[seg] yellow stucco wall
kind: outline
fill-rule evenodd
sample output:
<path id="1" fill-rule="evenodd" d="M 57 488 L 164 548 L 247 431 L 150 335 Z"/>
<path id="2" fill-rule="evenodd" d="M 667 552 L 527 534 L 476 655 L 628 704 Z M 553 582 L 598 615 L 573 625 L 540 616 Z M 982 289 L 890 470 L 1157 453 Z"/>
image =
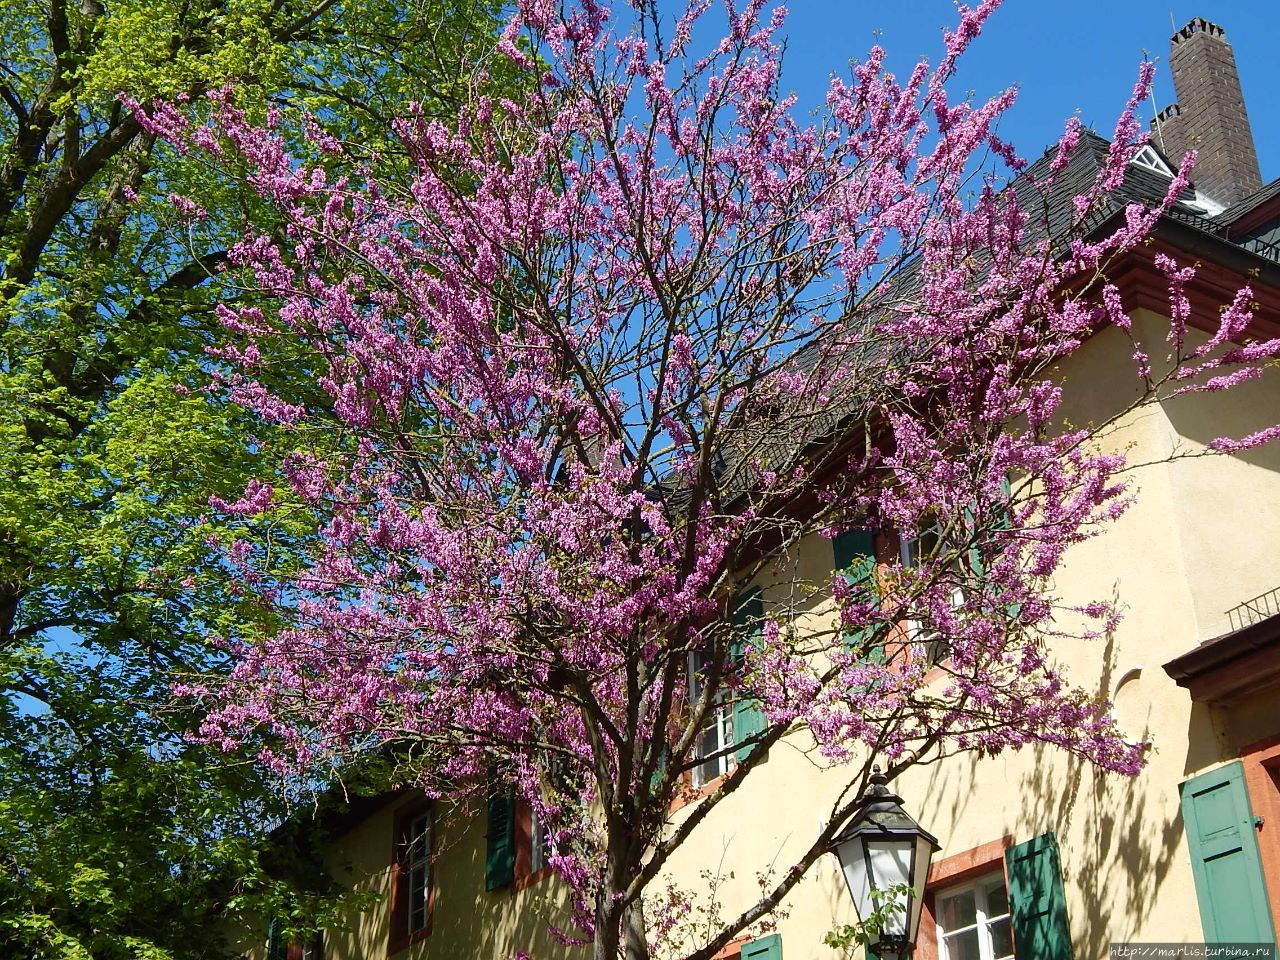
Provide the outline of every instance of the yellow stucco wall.
<path id="1" fill-rule="evenodd" d="M 1231 758 L 1240 743 L 1280 731 L 1280 718 L 1270 703 L 1252 704 L 1235 718 L 1236 733 L 1226 719 L 1192 701 L 1161 669 L 1161 664 L 1228 629 L 1226 610 L 1280 582 L 1280 448 L 1234 456 L 1196 457 L 1209 437 L 1258 430 L 1280 415 L 1280 375 L 1275 373 L 1228 394 L 1184 397 L 1123 417 L 1104 443 L 1130 457 L 1135 503 L 1103 536 L 1072 548 L 1054 588 L 1068 602 L 1120 596 L 1128 614 L 1114 634 L 1094 642 L 1063 644 L 1052 651 L 1075 683 L 1116 700 L 1116 715 L 1132 737 L 1156 744 L 1145 771 L 1133 780 L 1103 774 L 1053 749 L 1029 749 L 992 759 L 957 758 L 907 772 L 895 785 L 910 811 L 941 840 L 943 858 L 1009 835 L 1018 843 L 1050 830 L 1058 835 L 1077 958 L 1105 957 L 1109 941 L 1200 941 L 1201 925 L 1179 810 L 1179 782 Z M 717 902 L 726 917 L 755 900 L 759 871 L 789 866 L 818 830 L 840 778 L 820 771 L 801 734 L 775 746 L 761 770 L 716 812 L 673 859 L 668 875 L 676 884 Z M 563 894 L 552 881 L 519 893 L 483 891 L 483 821 L 454 811 L 444 816 L 436 875 L 439 880 L 433 933 L 405 957 L 492 960 L 526 948 L 535 958 L 574 955 L 547 937 L 544 906 L 563 917 Z M 1105 421 L 1131 400 L 1134 381 L 1129 346 L 1117 330 L 1100 332 L 1057 372 L 1067 387 L 1066 417 L 1076 424 Z M 778 927 L 788 959 L 837 957 L 821 943 L 824 932 L 855 919 L 842 877 L 828 857 L 788 897 Z M 388 807 L 344 836 L 341 844 L 353 861 L 352 882 L 384 893 L 387 888 L 393 809 Z M 831 544 L 816 536 L 776 565 L 777 582 L 762 583 L 766 607 L 790 592 L 794 579 L 822 584 L 832 569 Z M 386 911 L 360 918 L 355 933 L 330 933 L 327 960 L 386 957 Z M 1164 320 L 1139 311 L 1134 328 L 1150 342 L 1163 337 Z M 798 617 L 800 628 L 832 615 L 830 602 L 814 601 Z"/>
<path id="2" fill-rule="evenodd" d="M 525 950 L 535 957 L 560 956 L 565 950 L 549 933 L 548 919 L 568 929 L 566 888 L 549 877 L 521 888 L 485 891 L 485 821 L 479 810 L 442 802 L 433 805 L 433 901 L 430 934 L 393 953 L 389 953 L 391 866 L 397 814 L 404 809 L 422 804 L 419 795 L 405 791 L 347 830 L 336 835 L 325 865 L 333 878 L 354 889 L 375 894 L 378 900 L 372 909 L 348 913 L 344 926 L 324 931 L 324 960 L 369 960 L 393 957 L 397 960 L 461 960 L 465 958 L 504 958 Z M 265 920 L 260 931 L 236 935 L 249 960 L 260 960 L 264 956 Z"/>

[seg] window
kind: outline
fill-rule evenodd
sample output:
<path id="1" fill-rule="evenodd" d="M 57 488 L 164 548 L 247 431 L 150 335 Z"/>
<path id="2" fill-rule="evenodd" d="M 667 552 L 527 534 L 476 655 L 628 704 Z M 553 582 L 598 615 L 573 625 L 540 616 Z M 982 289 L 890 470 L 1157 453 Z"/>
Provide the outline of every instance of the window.
<path id="1" fill-rule="evenodd" d="M 550 833 L 546 828 L 542 817 L 538 815 L 536 809 L 531 809 L 530 814 L 531 825 L 530 830 L 530 862 L 529 873 L 533 874 L 545 868 L 553 851 Z"/>
<path id="2" fill-rule="evenodd" d="M 733 767 L 734 755 L 731 749 L 734 743 L 734 711 L 725 690 L 719 690 L 707 714 L 694 746 L 694 756 L 706 759 L 692 770 L 692 785 L 696 790 L 729 771 Z M 690 699 L 695 704 L 703 694 L 704 686 L 701 680 L 710 658 L 704 653 L 695 653 L 690 655 Z"/>
<path id="3" fill-rule="evenodd" d="M 936 522 L 914 537 L 902 537 L 900 559 L 904 569 L 915 569 L 948 549 L 942 538 L 941 522 Z M 945 645 L 937 631 L 919 620 L 907 620 L 906 627 L 909 639 L 930 663 L 935 663 L 945 655 Z M 952 586 L 950 593 L 951 608 L 958 609 L 965 603 L 965 593 L 962 585 L 958 583 Z M 955 568 L 957 573 L 961 573 L 958 561 Z"/>
<path id="4" fill-rule="evenodd" d="M 429 933 L 431 920 L 432 890 L 432 859 L 434 820 L 431 807 L 420 800 L 405 806 L 395 814 L 389 942 L 389 952 L 396 953 Z"/>
<path id="5" fill-rule="evenodd" d="M 999 871 L 980 878 L 973 882 L 941 891 L 936 895 L 935 908 L 939 960 L 1010 960 L 1014 955 L 1009 903 L 1003 872 Z"/>
<path id="6" fill-rule="evenodd" d="M 268 960 L 323 960 L 323 932 L 317 929 L 305 944 L 284 938 L 284 923 L 278 918 L 273 917 L 269 923 L 266 956 Z"/>
<path id="7" fill-rule="evenodd" d="M 404 867 L 407 878 L 407 927 L 406 934 L 411 935 L 426 928 L 428 916 L 428 901 L 430 874 L 431 815 L 429 811 L 411 819 L 407 838 Z"/>
<path id="8" fill-rule="evenodd" d="M 758 701 L 737 691 L 722 688 L 715 695 L 694 744 L 693 758 L 703 760 L 692 769 L 691 780 L 693 788 L 698 789 L 730 771 L 739 761 L 744 761 L 760 746 L 758 739 L 767 727 L 765 715 Z M 760 591 L 754 588 L 738 596 L 732 618 L 731 642 L 725 670 L 740 668 L 746 659 L 748 651 L 759 644 L 764 620 L 764 609 Z M 698 702 L 705 690 L 704 677 L 711 661 L 709 652 L 697 651 L 689 656 L 690 704 Z"/>
<path id="9" fill-rule="evenodd" d="M 1135 166 L 1172 178 L 1173 172 L 1152 146 L 1148 144 L 1137 151 L 1130 162 Z"/>

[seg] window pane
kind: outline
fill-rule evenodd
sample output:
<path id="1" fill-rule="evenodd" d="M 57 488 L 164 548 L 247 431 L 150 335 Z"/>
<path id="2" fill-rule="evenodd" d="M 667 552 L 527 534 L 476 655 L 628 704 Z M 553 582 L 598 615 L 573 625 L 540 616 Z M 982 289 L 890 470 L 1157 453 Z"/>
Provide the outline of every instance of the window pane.
<path id="1" fill-rule="evenodd" d="M 426 926 L 428 891 L 426 866 L 410 869 L 408 886 L 409 916 L 408 931 L 412 933 Z"/>
<path id="2" fill-rule="evenodd" d="M 945 937 L 943 942 L 946 952 L 946 960 L 982 960 L 980 952 L 978 931 L 975 927 L 963 932 Z"/>
<path id="3" fill-rule="evenodd" d="M 690 703 L 695 703 L 701 698 L 703 687 L 699 677 L 705 666 L 705 656 L 700 652 L 694 652 L 689 657 L 690 667 L 689 671 Z"/>
<path id="4" fill-rule="evenodd" d="M 721 775 L 721 760 L 718 758 L 706 762 L 695 768 L 695 787 L 701 787 L 714 780 Z"/>
<path id="5" fill-rule="evenodd" d="M 550 832 L 546 828 L 541 817 L 535 811 L 531 811 L 532 825 L 530 863 L 530 872 L 535 872 L 544 868 L 553 852 Z"/>
<path id="6" fill-rule="evenodd" d="M 416 819 L 411 823 L 407 847 L 406 860 L 407 864 L 414 864 L 427 859 L 429 852 L 430 816 L 423 816 Z"/>
<path id="7" fill-rule="evenodd" d="M 939 924 L 944 931 L 952 931 L 973 925 L 976 921 L 976 905 L 974 891 L 970 889 L 946 897 L 939 902 Z"/>
<path id="8" fill-rule="evenodd" d="M 993 944 L 993 953 L 995 960 L 1002 960 L 1013 956 L 1014 952 L 1009 918 L 1006 917 L 995 922 L 989 926 Z"/>
<path id="9" fill-rule="evenodd" d="M 987 910 L 985 911 L 988 917 L 998 917 L 1009 913 L 1008 899 L 1004 881 L 1002 877 L 996 877 L 986 887 Z"/>
<path id="10" fill-rule="evenodd" d="M 704 757 L 714 754 L 719 750 L 719 723 L 713 720 L 710 724 L 704 727 L 698 738 L 696 755 Z"/>

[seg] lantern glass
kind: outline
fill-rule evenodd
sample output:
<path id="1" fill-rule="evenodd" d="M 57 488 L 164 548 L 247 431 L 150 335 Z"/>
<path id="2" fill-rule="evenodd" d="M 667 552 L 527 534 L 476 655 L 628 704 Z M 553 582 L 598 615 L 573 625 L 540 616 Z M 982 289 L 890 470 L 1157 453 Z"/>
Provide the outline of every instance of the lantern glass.
<path id="1" fill-rule="evenodd" d="M 911 870 L 914 845 L 909 838 L 895 839 L 889 840 L 869 839 L 867 845 L 868 853 L 875 876 L 874 881 L 876 889 L 882 892 L 876 907 L 882 912 L 882 937 L 888 939 L 905 938 L 908 933 L 908 907 L 911 897 Z"/>
<path id="2" fill-rule="evenodd" d="M 874 909 L 874 904 L 871 894 L 871 877 L 864 851 L 864 837 L 855 836 L 837 845 L 835 851 L 843 871 L 858 917 L 862 918 L 868 916 Z"/>
<path id="3" fill-rule="evenodd" d="M 931 860 L 937 848 L 935 843 L 931 837 L 923 835 L 915 837 L 915 850 L 912 868 L 912 892 L 909 917 L 908 939 L 914 944 L 919 928 L 924 898 L 924 893 Z"/>
<path id="4" fill-rule="evenodd" d="M 865 919 L 878 912 L 882 916 L 881 936 L 885 938 L 903 938 L 907 937 L 910 914 L 909 906 L 919 902 L 912 884 L 912 863 L 916 845 L 911 838 L 889 837 L 861 834 L 839 845 L 838 854 L 859 917 Z"/>

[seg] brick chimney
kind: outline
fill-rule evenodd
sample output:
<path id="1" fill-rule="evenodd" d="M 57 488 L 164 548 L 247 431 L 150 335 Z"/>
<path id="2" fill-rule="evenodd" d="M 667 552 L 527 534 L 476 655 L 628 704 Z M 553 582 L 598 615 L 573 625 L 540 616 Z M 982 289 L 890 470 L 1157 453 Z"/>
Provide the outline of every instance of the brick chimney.
<path id="1" fill-rule="evenodd" d="M 1176 167 L 1188 150 L 1195 149 L 1199 155 L 1192 176 L 1198 191 L 1220 204 L 1229 205 L 1257 191 L 1262 184 L 1254 142 L 1245 106 L 1233 52 L 1222 26 L 1197 17 L 1172 36 L 1170 62 L 1176 102 L 1163 110 L 1152 123 L 1157 142 Z"/>

